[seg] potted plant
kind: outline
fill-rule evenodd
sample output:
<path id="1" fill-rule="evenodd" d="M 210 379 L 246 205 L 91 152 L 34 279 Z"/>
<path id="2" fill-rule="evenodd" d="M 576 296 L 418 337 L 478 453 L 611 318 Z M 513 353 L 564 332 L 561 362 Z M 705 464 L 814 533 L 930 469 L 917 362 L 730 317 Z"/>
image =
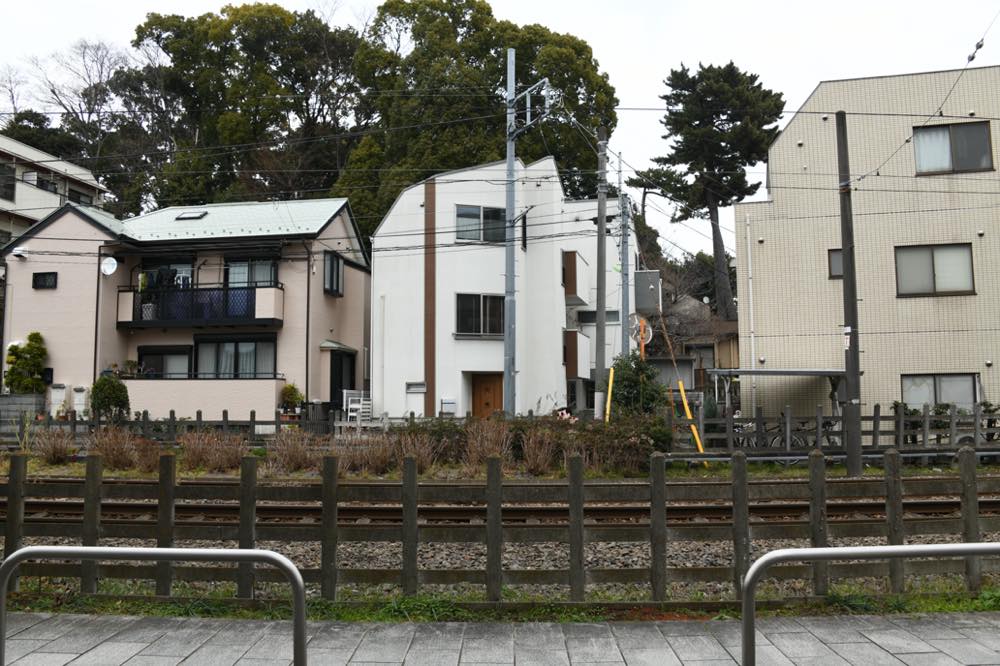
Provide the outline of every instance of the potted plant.
<path id="1" fill-rule="evenodd" d="M 127 378 L 133 378 L 139 375 L 140 366 L 137 360 L 131 359 L 124 361 L 122 375 Z"/>
<path id="2" fill-rule="evenodd" d="M 286 414 L 292 413 L 294 410 L 297 414 L 304 399 L 303 394 L 294 383 L 288 383 L 282 388 L 280 396 L 280 405 Z"/>

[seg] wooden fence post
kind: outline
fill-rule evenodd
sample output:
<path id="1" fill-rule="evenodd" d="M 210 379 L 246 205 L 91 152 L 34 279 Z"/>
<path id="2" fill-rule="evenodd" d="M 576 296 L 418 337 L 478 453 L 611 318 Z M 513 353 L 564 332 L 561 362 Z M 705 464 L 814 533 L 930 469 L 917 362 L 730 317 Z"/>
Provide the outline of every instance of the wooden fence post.
<path id="1" fill-rule="evenodd" d="M 417 520 L 418 498 L 417 471 L 415 459 L 411 457 L 406 457 L 403 462 L 402 503 L 403 520 L 402 525 L 402 585 L 404 595 L 416 595 L 418 588 L 418 524 Z"/>
<path id="2" fill-rule="evenodd" d="M 957 438 L 958 429 L 957 410 L 956 405 L 952 403 L 949 409 L 949 446 L 953 447 L 957 444 L 958 436 Z"/>
<path id="3" fill-rule="evenodd" d="M 336 600 L 338 572 L 337 554 L 338 544 L 338 472 L 339 462 L 337 456 L 325 456 L 323 460 L 322 481 L 322 527 L 321 550 L 321 590 L 323 598 L 332 601 Z"/>
<path id="4" fill-rule="evenodd" d="M 901 460 L 899 452 L 895 450 L 888 450 L 884 456 L 886 496 L 887 538 L 889 545 L 903 545 L 904 539 L 901 470 Z M 893 594 L 903 594 L 905 587 L 905 571 L 903 559 L 893 559 L 889 561 L 890 587 Z"/>
<path id="5" fill-rule="evenodd" d="M 247 442 L 252 443 L 256 435 L 256 410 L 250 410 L 249 417 L 249 421 L 247 437 Z"/>
<path id="6" fill-rule="evenodd" d="M 26 447 L 27 421 L 27 412 L 23 411 L 19 411 L 18 428 L 18 442 L 21 447 Z"/>
<path id="7" fill-rule="evenodd" d="M 170 444 L 175 444 L 176 442 L 177 428 L 175 410 L 171 409 L 169 412 L 167 435 L 167 442 Z"/>
<path id="8" fill-rule="evenodd" d="M 881 404 L 876 403 L 873 408 L 872 427 L 872 447 L 878 447 L 880 436 Z"/>
<path id="9" fill-rule="evenodd" d="M 734 449 L 734 426 L 732 410 L 727 410 L 725 415 L 726 443 L 727 449 L 731 454 Z"/>
<path id="10" fill-rule="evenodd" d="M 76 410 L 70 410 L 69 414 L 70 424 L 70 430 L 72 437 L 72 442 L 75 444 L 77 440 L 77 414 Z"/>
<path id="11" fill-rule="evenodd" d="M 786 452 L 791 450 L 792 434 L 792 428 L 791 405 L 785 405 L 782 424 L 784 444 Z"/>
<path id="12" fill-rule="evenodd" d="M 569 457 L 568 482 L 569 534 L 569 563 L 570 595 L 571 601 L 583 601 L 585 597 L 585 592 L 584 525 L 584 509 L 583 460 L 581 456 L 577 454 Z"/>
<path id="13" fill-rule="evenodd" d="M 905 442 L 905 421 L 904 419 L 905 405 L 901 405 L 897 410 L 895 417 L 896 426 L 895 427 L 895 447 L 898 449 L 903 449 Z"/>
<path id="14" fill-rule="evenodd" d="M 733 532 L 733 579 L 736 598 L 741 598 L 743 578 L 749 567 L 750 547 L 749 509 L 747 464 L 745 452 L 737 451 L 732 455 L 732 490 Z"/>
<path id="15" fill-rule="evenodd" d="M 922 413 L 922 445 L 925 449 L 929 446 L 930 440 L 930 409 L 928 404 L 924 402 Z"/>
<path id="16" fill-rule="evenodd" d="M 274 415 L 274 432 L 276 436 L 281 430 L 281 410 L 275 410 Z"/>
<path id="17" fill-rule="evenodd" d="M 157 547 L 164 548 L 170 548 L 174 546 L 175 503 L 176 487 L 176 456 L 172 453 L 165 453 L 160 455 L 159 466 L 157 520 Z M 164 561 L 156 563 L 156 595 L 170 597 L 173 578 L 173 566 L 171 562 Z"/>
<path id="18" fill-rule="evenodd" d="M 52 421 L 51 412 L 46 411 L 44 419 L 44 428 L 47 432 L 51 430 Z"/>
<path id="19" fill-rule="evenodd" d="M 809 455 L 810 528 L 810 546 L 815 548 L 828 546 L 826 491 L 826 462 L 822 451 L 815 449 Z M 824 596 L 828 594 L 829 581 L 828 570 L 828 563 L 824 561 L 815 561 L 813 565 L 813 588 L 815 596 Z"/>
<path id="20" fill-rule="evenodd" d="M 496 457 L 490 457 L 487 462 L 486 506 L 487 510 L 486 539 L 487 552 L 486 573 L 487 600 L 493 602 L 500 602 L 502 594 L 502 563 L 503 541 L 502 516 L 502 473 L 501 460 Z"/>
<path id="21" fill-rule="evenodd" d="M 229 430 L 229 414 L 227 409 L 222 409 L 222 430 L 223 434 L 228 434 Z"/>
<path id="22" fill-rule="evenodd" d="M 241 462 L 239 497 L 240 504 L 239 511 L 238 547 L 242 549 L 251 549 L 255 547 L 256 535 L 256 502 L 257 468 L 258 459 L 254 456 L 244 456 Z M 237 597 L 253 599 L 254 595 L 254 585 L 255 579 L 254 566 L 252 562 L 238 564 L 237 581 Z"/>
<path id="23" fill-rule="evenodd" d="M 102 481 L 102 464 L 101 455 L 91 452 L 87 457 L 86 464 L 86 474 L 84 484 L 84 511 L 82 529 L 82 546 L 98 546 L 100 532 Z M 97 584 L 98 578 L 96 561 L 83 561 L 81 565 L 81 592 L 87 594 L 93 594 L 97 592 Z"/>
<path id="24" fill-rule="evenodd" d="M 336 423 L 336 410 L 331 408 L 328 413 L 328 435 L 332 437 L 335 433 Z"/>
<path id="25" fill-rule="evenodd" d="M 816 430 L 815 439 L 815 448 L 822 448 L 823 434 L 823 406 L 817 404 L 815 414 L 815 426 Z"/>
<path id="26" fill-rule="evenodd" d="M 27 454 L 23 451 L 14 451 L 9 458 L 8 487 L 4 545 L 4 559 L 8 557 L 15 551 L 21 548 L 24 529 L 24 502 L 27 462 Z M 18 590 L 18 579 L 16 572 L 9 579 L 8 591 L 13 592 Z"/>
<path id="27" fill-rule="evenodd" d="M 201 431 L 203 428 L 203 423 L 202 410 L 196 410 L 196 417 L 195 424 L 196 430 Z"/>
<path id="28" fill-rule="evenodd" d="M 144 438 L 149 439 L 150 437 L 150 427 L 149 414 L 148 410 L 143 410 L 141 416 L 141 433 Z"/>
<path id="29" fill-rule="evenodd" d="M 974 449 L 968 446 L 963 446 L 958 455 L 961 484 L 961 508 L 963 531 L 963 542 L 972 543 L 981 541 L 978 498 L 976 477 L 977 455 Z M 981 561 L 979 557 L 966 557 L 965 562 L 965 574 L 967 587 L 970 592 L 979 592 L 982 584 Z"/>
<path id="30" fill-rule="evenodd" d="M 667 543 L 666 516 L 665 458 L 663 453 L 657 452 L 651 455 L 650 467 L 650 578 L 652 597 L 653 601 L 661 602 L 666 600 L 666 549 Z M 727 424 L 732 425 L 731 413 L 727 419 Z"/>
<path id="31" fill-rule="evenodd" d="M 973 427 L 974 439 L 973 446 L 978 446 L 982 440 L 982 404 L 977 402 L 973 408 L 973 416 L 974 420 Z"/>

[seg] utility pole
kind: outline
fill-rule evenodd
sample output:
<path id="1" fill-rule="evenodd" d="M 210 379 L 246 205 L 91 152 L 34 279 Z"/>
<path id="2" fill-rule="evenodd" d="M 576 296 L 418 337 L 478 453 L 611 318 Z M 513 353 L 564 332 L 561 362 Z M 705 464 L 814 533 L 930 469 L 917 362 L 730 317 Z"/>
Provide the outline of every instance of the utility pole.
<path id="1" fill-rule="evenodd" d="M 841 236 L 841 246 L 843 270 L 843 291 L 846 399 L 843 411 L 843 419 L 845 436 L 847 471 L 849 476 L 856 477 L 862 474 L 861 410 L 860 397 L 860 360 L 857 297 L 857 289 L 851 188 L 852 180 L 850 172 L 846 115 L 845 111 L 837 111 L 836 116 L 836 131 L 840 200 Z"/>
<path id="2" fill-rule="evenodd" d="M 623 192 L 622 185 L 621 154 L 618 153 L 618 167 L 619 212 L 621 223 L 622 238 L 621 243 L 621 311 L 619 317 L 619 321 L 621 328 L 621 353 L 623 357 L 629 356 L 629 339 L 628 318 L 630 305 L 629 284 L 629 234 L 630 228 L 629 219 L 630 213 L 628 196 Z"/>
<path id="3" fill-rule="evenodd" d="M 598 197 L 597 226 L 597 263 L 596 267 L 597 277 L 595 356 L 595 419 L 602 420 L 605 408 L 606 372 L 605 346 L 606 326 L 606 200 L 607 196 L 606 159 L 607 137 L 605 128 L 598 128 L 598 162 L 597 181 Z"/>
<path id="4" fill-rule="evenodd" d="M 546 77 L 516 95 L 515 50 L 509 47 L 507 55 L 506 122 L 506 204 L 504 330 L 503 399 L 503 410 L 509 418 L 516 414 L 516 284 L 515 264 L 516 224 L 520 216 L 516 215 L 515 180 L 515 145 L 517 137 L 535 124 L 548 116 L 554 95 Z M 533 118 L 531 94 L 541 94 L 544 99 L 544 110 Z M 524 123 L 518 128 L 516 115 L 517 105 L 522 98 L 526 102 Z"/>

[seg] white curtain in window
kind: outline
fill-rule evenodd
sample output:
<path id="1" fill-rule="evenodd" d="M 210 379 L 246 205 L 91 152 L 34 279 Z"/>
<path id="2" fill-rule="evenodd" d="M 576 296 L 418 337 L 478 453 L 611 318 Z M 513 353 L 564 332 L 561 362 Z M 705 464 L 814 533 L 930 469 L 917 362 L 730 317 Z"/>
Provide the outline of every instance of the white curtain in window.
<path id="1" fill-rule="evenodd" d="M 929 294 L 934 292 L 934 282 L 933 265 L 931 249 L 927 247 L 901 247 L 896 249 L 896 256 L 897 288 L 899 294 Z"/>
<path id="2" fill-rule="evenodd" d="M 228 285 L 231 287 L 239 287 L 248 285 L 249 275 L 249 265 L 245 262 L 233 263 L 228 265 Z"/>
<path id="3" fill-rule="evenodd" d="M 269 260 L 256 260 L 252 262 L 251 281 L 257 286 L 269 284 L 273 281 L 272 269 L 273 263 Z"/>
<path id="4" fill-rule="evenodd" d="M 921 375 L 919 376 L 907 376 L 902 378 L 903 401 L 909 408 L 921 408 L 923 404 L 934 405 L 934 378 L 930 375 Z"/>
<path id="5" fill-rule="evenodd" d="M 459 205 L 457 208 L 457 238 L 467 240 L 481 240 L 481 210 L 479 206 L 469 206 Z"/>
<path id="6" fill-rule="evenodd" d="M 259 376 L 270 377 L 274 375 L 275 371 L 275 342 L 258 342 L 256 345 L 256 371 Z"/>
<path id="7" fill-rule="evenodd" d="M 216 363 L 217 345 L 214 343 L 202 343 L 198 345 L 197 362 L 197 373 L 199 378 L 214 378 L 216 371 Z"/>
<path id="8" fill-rule="evenodd" d="M 972 411 L 975 400 L 974 375 L 966 375 L 938 375 L 937 380 L 937 395 L 939 403 L 955 404 L 957 408 Z"/>
<path id="9" fill-rule="evenodd" d="M 188 371 L 188 356 L 185 354 L 170 354 L 164 356 L 164 376 L 168 378 L 183 378 L 187 377 Z"/>
<path id="10" fill-rule="evenodd" d="M 914 133 L 914 141 L 917 169 L 918 173 L 952 171 L 950 132 L 948 126 L 918 128 Z"/>
<path id="11" fill-rule="evenodd" d="M 229 378 L 233 377 L 235 366 L 235 356 L 236 352 L 234 343 L 221 343 L 219 350 L 218 372 L 218 376 L 224 378 Z"/>
<path id="12" fill-rule="evenodd" d="M 933 253 L 933 261 L 935 277 L 935 291 L 940 292 L 961 292 L 973 290 L 973 275 L 972 270 L 971 247 L 963 245 L 935 247 Z"/>
<path id="13" fill-rule="evenodd" d="M 253 377 L 256 373 L 256 343 L 252 342 L 238 342 L 239 363 L 238 368 L 241 377 Z"/>

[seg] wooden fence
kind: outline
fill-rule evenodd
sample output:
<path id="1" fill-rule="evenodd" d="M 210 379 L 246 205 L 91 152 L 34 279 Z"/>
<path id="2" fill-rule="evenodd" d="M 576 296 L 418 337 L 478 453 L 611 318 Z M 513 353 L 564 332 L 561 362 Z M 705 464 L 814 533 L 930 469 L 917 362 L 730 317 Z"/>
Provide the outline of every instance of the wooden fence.
<path id="1" fill-rule="evenodd" d="M 294 484 L 258 481 L 256 456 L 243 458 L 239 481 L 178 481 L 173 454 L 161 456 L 158 481 L 104 479 L 100 456 L 88 456 L 85 480 L 28 479 L 25 454 L 11 454 L 8 480 L 0 488 L 7 501 L 3 527 L 5 557 L 21 546 L 25 538 L 75 537 L 83 545 L 98 545 L 102 539 L 154 539 L 159 547 L 170 547 L 180 540 L 232 541 L 247 549 L 260 541 L 317 542 L 321 552 L 321 567 L 302 570 L 306 582 L 319 585 L 323 598 L 336 599 L 341 584 L 396 584 L 409 596 L 425 585 L 468 583 L 485 586 L 487 600 L 500 601 L 504 585 L 567 585 L 571 601 L 585 601 L 589 584 L 620 583 L 646 585 L 651 602 L 666 601 L 668 583 L 732 582 L 736 588 L 749 565 L 753 540 L 801 539 L 823 547 L 833 538 L 876 537 L 896 545 L 915 535 L 950 535 L 966 541 L 978 541 L 982 533 L 1000 531 L 1000 515 L 979 515 L 978 496 L 1000 492 L 1000 476 L 976 475 L 976 453 L 966 446 L 960 453 L 960 477 L 901 477 L 899 452 L 886 452 L 884 478 L 826 478 L 826 461 L 820 451 L 810 453 L 808 480 L 748 480 L 746 455 L 733 453 L 730 480 L 697 482 L 666 482 L 664 454 L 653 454 L 648 480 L 584 481 L 582 458 L 569 458 L 567 480 L 538 482 L 503 480 L 499 460 L 489 460 L 485 482 L 418 482 L 415 461 L 404 460 L 402 481 L 366 482 L 338 480 L 338 458 L 324 458 L 320 482 Z M 153 565 L 39 563 L 22 565 L 24 576 L 79 577 L 83 592 L 96 592 L 98 578 L 154 580 L 157 595 L 168 596 L 175 581 L 236 581 L 239 597 L 252 598 L 256 581 L 279 581 L 279 573 L 241 565 L 237 568 L 180 566 L 165 562 Z M 832 579 L 888 576 L 893 593 L 904 590 L 904 574 L 964 573 L 969 590 L 979 589 L 982 571 L 1000 572 L 1000 559 L 960 561 L 868 562 L 779 566 L 769 572 L 773 578 L 811 580 L 815 594 L 826 594 Z M 485 569 L 419 569 L 418 543 L 451 543 L 457 550 L 472 542 L 486 544 Z M 569 565 L 564 569 L 512 569 L 503 567 L 504 544 L 568 543 Z M 644 543 L 651 554 L 649 567 L 590 569 L 583 558 L 586 543 Z M 400 543 L 401 568 L 342 568 L 337 561 L 338 544 L 350 542 Z M 670 541 L 731 542 L 732 565 L 667 567 L 667 546 Z M 239 502 L 239 520 L 231 523 L 176 521 L 175 508 L 180 500 Z M 259 502 L 314 502 L 322 511 L 319 523 L 275 523 L 257 521 Z M 437 503 L 486 507 L 484 524 L 440 524 L 421 521 L 421 506 Z M 361 524 L 338 520 L 338 509 L 348 502 L 399 506 L 402 524 Z M 25 501 L 32 498 L 83 498 L 83 521 L 25 516 Z M 903 511 L 906 497 L 961 497 L 961 516 L 913 518 Z M 808 501 L 808 519 L 750 521 L 751 502 Z M 503 522 L 504 510 L 519 505 L 554 505 L 565 509 L 565 522 L 537 524 Z M 648 507 L 648 520 L 628 523 L 602 523 L 587 519 L 587 505 L 638 505 Z M 859 499 L 885 498 L 885 516 L 828 520 L 827 505 Z M 732 520 L 715 522 L 682 521 L 672 507 L 678 503 L 717 504 L 731 507 Z M 101 518 L 103 500 L 144 501 L 156 519 L 124 521 Z"/>

